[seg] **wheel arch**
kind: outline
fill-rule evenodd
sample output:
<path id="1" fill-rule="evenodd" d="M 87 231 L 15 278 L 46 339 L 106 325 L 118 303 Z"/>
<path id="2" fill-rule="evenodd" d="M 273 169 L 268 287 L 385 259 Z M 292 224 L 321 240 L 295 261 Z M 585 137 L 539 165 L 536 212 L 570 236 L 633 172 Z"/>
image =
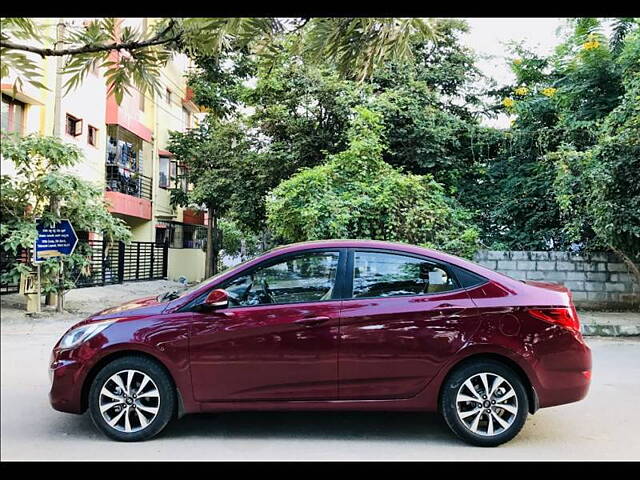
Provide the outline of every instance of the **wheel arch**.
<path id="1" fill-rule="evenodd" d="M 439 387 L 437 400 L 438 404 L 438 411 L 441 412 L 442 393 L 443 389 L 452 373 L 465 365 L 476 362 L 480 360 L 492 360 L 501 363 L 515 372 L 523 383 L 527 396 L 529 407 L 529 413 L 533 414 L 539 409 L 539 400 L 533 384 L 524 370 L 518 363 L 504 355 L 498 353 L 488 352 L 475 353 L 461 359 L 450 366 Z"/>
<path id="2" fill-rule="evenodd" d="M 141 357 L 152 361 L 158 365 L 167 375 L 170 380 L 177 397 L 176 412 L 173 413 L 179 418 L 184 415 L 185 410 L 181 393 L 171 372 L 161 360 L 153 355 L 143 351 L 132 349 L 121 350 L 107 354 L 98 361 L 89 371 L 84 380 L 81 392 L 81 414 L 87 410 L 89 393 L 92 383 L 97 374 L 108 364 L 115 360 L 125 357 Z"/>

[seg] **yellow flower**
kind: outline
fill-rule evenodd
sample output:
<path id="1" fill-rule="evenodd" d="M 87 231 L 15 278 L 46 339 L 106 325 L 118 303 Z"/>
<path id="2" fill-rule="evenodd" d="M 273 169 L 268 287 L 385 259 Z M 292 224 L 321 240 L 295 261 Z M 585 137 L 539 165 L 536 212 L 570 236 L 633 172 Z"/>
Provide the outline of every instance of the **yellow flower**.
<path id="1" fill-rule="evenodd" d="M 528 88 L 524 87 L 520 87 L 516 89 L 515 88 L 515 93 L 518 95 L 522 96 L 527 94 L 529 92 Z"/>
<path id="2" fill-rule="evenodd" d="M 504 98 L 502 102 L 503 106 L 510 108 L 514 106 L 515 105 L 515 101 L 511 98 Z"/>
<path id="3" fill-rule="evenodd" d="M 592 41 L 588 41 L 583 44 L 583 49 L 587 50 L 591 50 L 596 49 L 600 46 L 600 43 L 599 42 L 595 40 L 590 40 Z"/>
<path id="4" fill-rule="evenodd" d="M 516 59 L 513 62 L 514 64 L 519 65 L 522 63 L 522 59 L 518 59 L 520 58 Z"/>
<path id="5" fill-rule="evenodd" d="M 548 97 L 550 97 L 554 96 L 557 91 L 557 89 L 552 87 L 549 87 L 542 90 L 542 94 Z"/>

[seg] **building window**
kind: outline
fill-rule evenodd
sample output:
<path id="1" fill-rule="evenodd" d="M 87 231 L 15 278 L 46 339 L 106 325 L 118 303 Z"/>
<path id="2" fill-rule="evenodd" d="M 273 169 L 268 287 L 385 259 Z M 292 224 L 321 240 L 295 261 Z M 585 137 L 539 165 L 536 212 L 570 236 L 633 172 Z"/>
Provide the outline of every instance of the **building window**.
<path id="1" fill-rule="evenodd" d="M 171 160 L 169 169 L 170 177 L 170 188 L 175 189 L 180 189 L 187 192 L 188 184 L 187 177 L 188 169 L 183 165 L 179 163 L 175 160 Z"/>
<path id="2" fill-rule="evenodd" d="M 1 124 L 1 131 L 14 132 L 22 135 L 24 130 L 24 120 L 25 104 L 12 98 L 12 97 L 3 94 L 2 97 Z"/>
<path id="3" fill-rule="evenodd" d="M 144 112 L 145 110 L 145 92 L 143 91 L 139 91 L 139 107 L 140 111 Z"/>
<path id="4" fill-rule="evenodd" d="M 88 129 L 88 133 L 87 140 L 90 145 L 95 146 L 97 145 L 97 129 L 89 124 Z"/>
<path id="5" fill-rule="evenodd" d="M 172 94 L 171 90 L 167 88 L 166 91 L 166 100 L 167 104 L 171 104 L 172 102 L 171 96 Z"/>
<path id="6" fill-rule="evenodd" d="M 83 123 L 82 119 L 77 118 L 67 113 L 66 118 L 66 133 L 72 136 L 76 137 L 82 134 L 83 127 Z"/>
<path id="7" fill-rule="evenodd" d="M 185 108 L 183 106 L 182 110 L 183 116 L 183 127 L 185 131 L 191 127 L 191 115 L 189 111 Z"/>
<path id="8" fill-rule="evenodd" d="M 171 221 L 160 221 L 156 226 L 156 244 L 161 245 L 166 242 L 170 248 L 195 248 L 206 249 L 207 228 L 204 226 Z"/>
<path id="9" fill-rule="evenodd" d="M 159 156 L 159 181 L 158 185 L 162 188 L 169 188 L 170 182 L 170 157 Z"/>

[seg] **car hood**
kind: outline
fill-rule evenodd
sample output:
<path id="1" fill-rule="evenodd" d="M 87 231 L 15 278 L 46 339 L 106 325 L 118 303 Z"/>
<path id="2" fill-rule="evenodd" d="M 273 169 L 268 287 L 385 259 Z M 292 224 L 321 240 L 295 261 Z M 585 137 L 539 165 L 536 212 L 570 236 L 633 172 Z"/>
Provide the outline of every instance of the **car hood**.
<path id="1" fill-rule="evenodd" d="M 86 324 L 109 319 L 125 319 L 159 314 L 163 312 L 168 302 L 159 302 L 156 296 L 149 296 L 130 301 L 118 306 L 107 308 L 92 315 L 74 326 L 75 327 Z"/>

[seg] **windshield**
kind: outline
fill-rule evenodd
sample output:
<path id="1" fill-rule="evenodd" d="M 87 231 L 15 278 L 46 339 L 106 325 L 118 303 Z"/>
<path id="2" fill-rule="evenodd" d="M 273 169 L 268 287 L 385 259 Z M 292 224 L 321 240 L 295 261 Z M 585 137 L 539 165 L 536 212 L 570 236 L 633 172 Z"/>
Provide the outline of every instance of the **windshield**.
<path id="1" fill-rule="evenodd" d="M 225 269 L 218 273 L 202 281 L 191 286 L 187 286 L 184 290 L 172 290 L 164 293 L 158 296 L 158 301 L 168 301 L 178 299 L 190 294 L 207 284 L 214 281 L 218 278 L 232 270 L 240 267 L 254 259 L 256 257 L 252 257 L 240 263 Z"/>

